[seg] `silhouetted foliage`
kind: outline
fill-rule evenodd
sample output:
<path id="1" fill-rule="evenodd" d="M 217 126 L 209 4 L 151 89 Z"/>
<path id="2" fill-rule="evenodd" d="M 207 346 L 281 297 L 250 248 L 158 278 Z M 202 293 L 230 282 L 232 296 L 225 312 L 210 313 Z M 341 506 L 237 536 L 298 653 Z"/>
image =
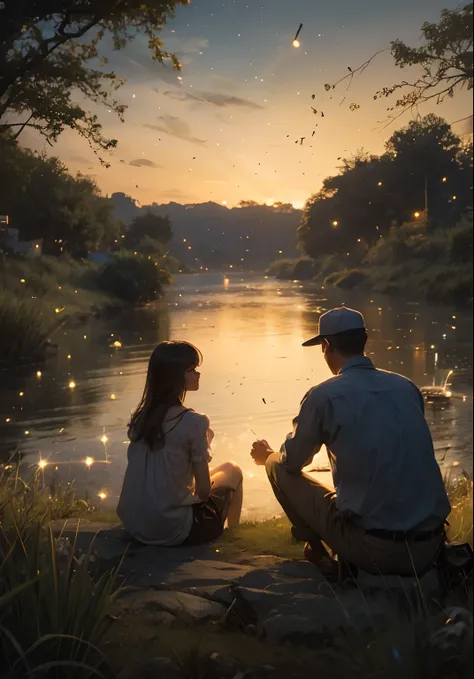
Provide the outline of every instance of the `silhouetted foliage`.
<path id="1" fill-rule="evenodd" d="M 452 227 L 457 224 L 468 207 L 472 205 L 472 145 L 464 146 L 445 121 L 432 114 L 420 120 L 412 121 L 407 127 L 395 132 L 386 144 L 386 152 L 381 156 L 372 156 L 359 152 L 354 158 L 344 161 L 339 174 L 324 180 L 322 190 L 308 201 L 299 232 L 299 237 L 305 252 L 313 258 L 337 253 L 361 256 L 394 226 L 417 219 L 427 222 L 430 230 L 442 227 Z M 423 211 L 428 207 L 428 215 Z"/>
<path id="2" fill-rule="evenodd" d="M 145 214 L 134 218 L 127 230 L 123 242 L 124 246 L 129 250 L 136 251 L 146 254 L 162 254 L 163 246 L 169 243 L 172 237 L 172 228 L 170 219 L 166 216 L 159 216 L 147 211 Z"/>
<path id="3" fill-rule="evenodd" d="M 0 30 L 0 133 L 11 130 L 17 137 L 26 127 L 38 130 L 51 143 L 55 142 L 64 129 L 70 128 L 86 139 L 94 150 L 107 150 L 117 146 L 117 140 L 104 138 L 98 116 L 86 109 L 80 99 L 104 106 L 116 113 L 122 121 L 126 107 L 115 98 L 115 92 L 125 82 L 112 71 L 107 73 L 103 67 L 108 63 L 103 46 L 110 37 L 114 50 L 121 50 L 141 32 L 147 37 L 152 59 L 162 63 L 168 59 L 177 70 L 181 67 L 176 57 L 163 49 L 163 45 L 157 34 L 161 31 L 177 5 L 187 5 L 189 0 L 115 0 L 111 2 L 103 0 L 43 0 L 24 0 L 17 2 L 13 1 L 2 3 Z M 74 92 L 80 93 L 81 97 L 74 100 Z M 90 64 L 94 60 L 100 64 L 95 67 Z"/>
<path id="4" fill-rule="evenodd" d="M 149 257 L 125 253 L 113 258 L 104 268 L 98 279 L 98 287 L 103 291 L 131 304 L 146 303 L 156 300 L 162 295 L 162 283 L 170 281 L 167 272 L 160 270 L 155 262 Z"/>
<path id="5" fill-rule="evenodd" d="M 48 254 L 68 253 L 75 257 L 85 257 L 88 252 L 101 250 L 112 246 L 119 236 L 120 224 L 113 214 L 113 208 L 109 201 L 100 195 L 99 189 L 90 178 L 80 175 L 74 177 L 68 173 L 67 169 L 57 158 L 31 152 L 21 148 L 10 137 L 0 136 L 0 213 L 9 215 L 10 226 L 19 229 L 22 240 L 43 239 L 43 251 Z"/>

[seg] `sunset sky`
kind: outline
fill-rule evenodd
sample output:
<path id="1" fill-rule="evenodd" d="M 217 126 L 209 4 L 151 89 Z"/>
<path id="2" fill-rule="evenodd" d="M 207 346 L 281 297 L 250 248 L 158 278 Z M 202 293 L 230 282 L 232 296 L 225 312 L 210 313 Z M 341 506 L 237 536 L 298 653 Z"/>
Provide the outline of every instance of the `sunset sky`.
<path id="1" fill-rule="evenodd" d="M 410 75 L 395 68 L 389 53 L 380 55 L 362 76 L 356 78 L 348 92 L 343 83 L 336 91 L 326 92 L 324 85 L 336 81 L 397 38 L 416 44 L 423 21 L 437 21 L 441 9 L 459 6 L 456 0 L 293 0 L 192 0 L 189 7 L 180 7 L 163 34 L 166 48 L 179 54 L 184 67 L 180 74 L 151 60 L 144 40 L 138 39 L 122 52 L 113 54 L 109 65 L 128 80 L 118 96 L 128 107 L 125 125 L 105 110 L 100 111 L 106 134 L 119 140 L 119 147 L 110 159 L 112 168 L 104 170 L 84 142 L 67 132 L 52 152 L 59 155 L 73 173 L 78 171 L 93 176 L 104 193 L 123 191 L 145 204 L 153 202 L 199 202 L 211 200 L 231 206 L 246 198 L 262 202 L 284 201 L 301 207 L 306 199 L 320 188 L 323 178 L 337 171 L 338 157 L 347 157 L 362 147 L 378 154 L 393 130 L 408 122 L 409 115 L 383 130 L 388 101 L 373 101 L 375 91 Z M 452 122 L 472 113 L 472 101 L 469 93 L 460 93 L 454 100 L 432 109 Z M 299 50 L 291 45 L 300 23 L 304 23 Z M 455 128 L 460 134 L 471 131 L 465 121 Z M 350 112 L 350 103 L 360 104 L 360 110 Z M 313 114 L 311 106 L 324 113 L 324 118 Z M 294 142 L 306 136 L 303 146 Z"/>

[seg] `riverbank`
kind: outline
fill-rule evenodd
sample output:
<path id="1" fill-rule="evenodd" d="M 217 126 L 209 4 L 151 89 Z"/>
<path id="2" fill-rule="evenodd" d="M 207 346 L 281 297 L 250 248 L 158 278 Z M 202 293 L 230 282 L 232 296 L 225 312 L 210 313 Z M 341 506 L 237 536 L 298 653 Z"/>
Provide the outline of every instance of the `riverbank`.
<path id="1" fill-rule="evenodd" d="M 414 679 L 440 676 L 467 677 L 472 667 L 472 591 L 470 586 L 444 593 L 434 571 L 421 579 L 382 578 L 361 574 L 353 584 L 330 586 L 315 567 L 302 560 L 302 545 L 292 542 L 287 519 L 278 518 L 257 524 L 245 524 L 215 543 L 193 548 L 160 548 L 132 543 L 112 514 L 105 514 L 75 498 L 70 487 L 43 488 L 41 468 L 25 486 L 13 462 L 0 468 L 0 640 L 4 651 L 0 663 L 2 677 L 24 669 L 22 676 L 40 676 L 44 668 L 55 666 L 60 676 L 81 679 L 97 673 L 109 679 L 149 679 L 188 679 L 195 676 L 210 679 L 275 679 L 308 677 L 308 664 L 322 676 L 359 679 L 386 676 Z M 472 483 L 465 478 L 463 483 L 449 488 L 454 510 L 462 518 L 458 539 L 472 538 Z"/>
<path id="2" fill-rule="evenodd" d="M 105 264 L 99 265 L 70 258 L 43 257 L 31 258 L 4 256 L 0 260 L 0 326 L 2 330 L 0 337 L 0 364 L 7 366 L 10 362 L 42 360 L 46 353 L 55 351 L 54 334 L 73 318 L 81 320 L 90 315 L 97 316 L 105 312 L 129 304 L 142 304 L 159 298 L 162 294 L 163 284 L 171 281 L 170 274 L 149 258 L 122 253 Z"/>
<path id="3" fill-rule="evenodd" d="M 472 307 L 473 293 L 473 251 L 472 244 L 473 228 L 472 219 L 466 217 L 454 228 L 428 233 L 424 224 L 417 222 L 394 228 L 371 249 L 361 240 L 352 252 L 336 254 L 316 259 L 305 257 L 295 260 L 276 260 L 265 273 L 284 280 L 313 280 L 323 286 L 338 288 L 342 290 L 359 290 L 414 298 L 441 305 L 453 305 L 460 308 Z"/>

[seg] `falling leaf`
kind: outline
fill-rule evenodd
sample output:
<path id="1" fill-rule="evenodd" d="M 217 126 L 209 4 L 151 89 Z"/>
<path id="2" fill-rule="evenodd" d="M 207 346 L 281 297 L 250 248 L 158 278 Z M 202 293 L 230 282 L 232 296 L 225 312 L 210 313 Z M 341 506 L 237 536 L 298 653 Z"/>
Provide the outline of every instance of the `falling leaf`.
<path id="1" fill-rule="evenodd" d="M 331 89 L 331 85 L 327 84 L 324 85 L 326 91 L 332 90 Z"/>
<path id="2" fill-rule="evenodd" d="M 348 68 L 348 71 L 352 73 L 353 71 L 351 67 L 350 66 L 346 67 Z"/>
<path id="3" fill-rule="evenodd" d="M 262 400 L 265 405 L 267 404 L 266 400 L 264 400 L 266 399 L 262 397 Z"/>
<path id="4" fill-rule="evenodd" d="M 314 107 L 311 107 L 314 114 L 316 115 L 318 112 Z"/>
<path id="5" fill-rule="evenodd" d="M 314 99 L 315 101 L 316 96 L 314 93 L 312 96 L 313 101 Z"/>

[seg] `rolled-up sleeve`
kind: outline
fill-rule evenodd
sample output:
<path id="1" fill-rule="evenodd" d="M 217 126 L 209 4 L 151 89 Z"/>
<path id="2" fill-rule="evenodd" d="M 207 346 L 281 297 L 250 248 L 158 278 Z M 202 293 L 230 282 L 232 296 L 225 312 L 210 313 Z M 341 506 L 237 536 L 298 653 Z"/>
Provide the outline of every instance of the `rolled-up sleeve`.
<path id="1" fill-rule="evenodd" d="M 281 448 L 281 463 L 284 465 L 288 472 L 297 474 L 312 461 L 313 457 L 319 452 L 324 442 L 322 438 L 322 415 L 324 408 L 320 402 L 316 390 L 312 390 L 307 394 L 302 403 L 295 432 L 293 436 L 288 438 Z"/>
<path id="2" fill-rule="evenodd" d="M 211 443 L 213 438 L 213 433 L 210 427 L 210 422 L 207 416 L 196 413 L 192 413 L 190 419 L 191 426 L 189 433 L 190 455 L 193 463 L 208 462 L 212 461 L 210 450 Z"/>

